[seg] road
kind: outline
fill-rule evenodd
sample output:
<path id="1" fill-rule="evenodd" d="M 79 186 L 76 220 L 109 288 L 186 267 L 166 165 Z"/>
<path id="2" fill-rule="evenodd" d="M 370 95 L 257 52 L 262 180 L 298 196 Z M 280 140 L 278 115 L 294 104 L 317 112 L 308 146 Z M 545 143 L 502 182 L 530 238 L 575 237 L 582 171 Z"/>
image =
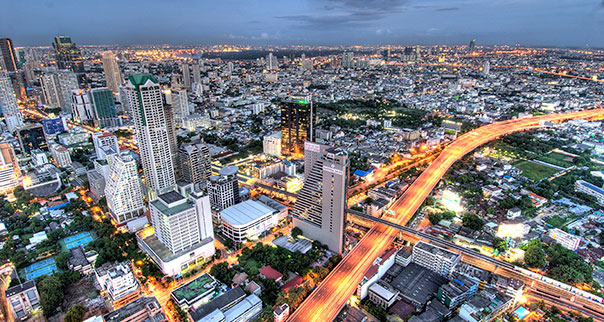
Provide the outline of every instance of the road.
<path id="1" fill-rule="evenodd" d="M 396 215 L 387 215 L 384 219 L 403 225 L 410 219 L 452 164 L 476 148 L 503 135 L 519 131 L 540 128 L 540 121 L 562 121 L 570 119 L 599 118 L 604 118 L 604 109 L 596 109 L 560 114 L 551 114 L 533 117 L 499 122 L 484 126 L 461 136 L 444 149 L 431 165 L 426 169 L 393 205 L 390 210 L 394 211 Z M 356 289 L 364 274 L 371 266 L 376 258 L 389 248 L 398 231 L 393 228 L 382 225 L 375 225 L 343 259 L 340 263 L 291 316 L 288 321 L 296 322 L 327 321 L 333 320 L 351 295 Z"/>

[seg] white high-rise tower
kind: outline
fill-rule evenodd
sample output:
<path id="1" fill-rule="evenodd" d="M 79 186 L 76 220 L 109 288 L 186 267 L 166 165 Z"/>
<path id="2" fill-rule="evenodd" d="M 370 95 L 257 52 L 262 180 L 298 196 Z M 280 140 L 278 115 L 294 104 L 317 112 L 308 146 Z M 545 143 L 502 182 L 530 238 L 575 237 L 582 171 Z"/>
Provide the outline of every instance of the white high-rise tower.
<path id="1" fill-rule="evenodd" d="M 7 73 L 3 71 L 0 71 L 0 108 L 5 120 L 9 132 L 13 132 L 15 129 L 20 128 L 23 124 L 23 120 L 21 112 L 19 111 L 15 93 L 12 83 Z"/>
<path id="2" fill-rule="evenodd" d="M 102 56 L 102 60 L 105 77 L 107 83 L 107 87 L 108 87 L 115 93 L 119 93 L 119 87 L 123 81 L 122 77 L 116 57 L 112 52 L 104 52 Z"/>
<path id="3" fill-rule="evenodd" d="M 112 216 L 118 225 L 137 218 L 144 214 L 145 208 L 141 184 L 135 159 L 126 151 L 119 154 L 112 154 L 109 158 L 110 172 L 106 179 L 105 194 L 107 201 L 108 207 Z"/>
<path id="4" fill-rule="evenodd" d="M 176 184 L 169 139 L 160 85 L 152 75 L 131 75 L 126 85 L 127 100 L 132 112 L 145 179 L 145 185 L 152 190 L 151 197 L 173 190 Z"/>

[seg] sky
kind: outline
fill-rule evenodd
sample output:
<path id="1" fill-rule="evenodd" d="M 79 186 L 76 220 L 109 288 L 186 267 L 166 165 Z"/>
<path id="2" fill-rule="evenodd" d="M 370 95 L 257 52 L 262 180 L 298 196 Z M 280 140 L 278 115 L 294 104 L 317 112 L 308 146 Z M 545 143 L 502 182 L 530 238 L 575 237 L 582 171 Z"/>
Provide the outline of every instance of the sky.
<path id="1" fill-rule="evenodd" d="M 604 0 L 213 0 L 143 0 L 53 0 L 23 1 L 5 0 L 0 18 L 0 37 L 11 37 L 16 46 L 50 45 L 55 35 L 69 35 L 76 44 L 116 44 L 120 45 L 145 44 L 200 45 L 223 44 L 260 45 L 444 45 L 468 44 L 471 39 L 476 39 L 478 45 L 512 45 L 604 48 Z"/>

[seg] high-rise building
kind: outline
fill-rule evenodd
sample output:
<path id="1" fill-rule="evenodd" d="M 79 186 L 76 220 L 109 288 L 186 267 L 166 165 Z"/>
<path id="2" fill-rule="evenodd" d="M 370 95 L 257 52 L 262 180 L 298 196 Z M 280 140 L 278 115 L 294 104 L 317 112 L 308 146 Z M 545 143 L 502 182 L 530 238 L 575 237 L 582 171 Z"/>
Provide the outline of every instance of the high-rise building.
<path id="1" fill-rule="evenodd" d="M 281 107 L 281 142 L 282 146 L 281 151 L 282 154 L 290 154 L 300 156 L 304 154 L 304 145 L 306 141 L 313 141 L 313 125 L 314 115 L 312 102 L 302 98 L 292 98 L 291 100 L 282 102 Z"/>
<path id="2" fill-rule="evenodd" d="M 0 145 L 0 193 L 4 193 L 12 191 L 19 183 L 19 180 L 21 176 L 21 171 L 12 146 L 7 142 L 2 142 Z"/>
<path id="3" fill-rule="evenodd" d="M 192 66 L 192 70 L 193 76 L 192 74 L 193 79 L 193 83 L 201 83 L 201 79 L 200 66 L 198 62 L 195 62 Z"/>
<path id="4" fill-rule="evenodd" d="M 154 194 L 161 194 L 174 189 L 176 183 L 170 147 L 170 142 L 160 87 L 158 83 L 152 75 L 131 75 L 126 85 L 126 92 L 129 105 L 131 109 L 136 130 L 136 135 L 145 178 L 145 185 L 151 189 Z"/>
<path id="5" fill-rule="evenodd" d="M 12 83 L 8 75 L 5 71 L 0 71 L 0 110 L 10 133 L 23 125 L 23 118 L 21 113 L 18 108 L 16 97 Z"/>
<path id="6" fill-rule="evenodd" d="M 292 211 L 294 227 L 299 227 L 303 232 L 304 236 L 318 241 L 328 246 L 330 250 L 341 254 L 344 246 L 345 213 L 347 206 L 347 193 L 349 177 L 349 160 L 347 152 L 339 148 L 335 148 L 321 144 L 305 142 L 305 181 Z"/>
<path id="7" fill-rule="evenodd" d="M 183 82 L 182 84 L 184 88 L 191 88 L 191 76 L 190 72 L 189 65 L 188 63 L 182 63 L 181 65 Z"/>
<path id="8" fill-rule="evenodd" d="M 475 51 L 476 44 L 476 40 L 474 39 L 470 41 L 469 46 L 469 51 L 470 53 L 474 53 Z"/>
<path id="9" fill-rule="evenodd" d="M 104 52 L 102 55 L 102 60 L 105 77 L 107 85 L 114 93 L 119 93 L 119 87 L 123 81 L 116 56 L 111 52 Z"/>
<path id="10" fill-rule="evenodd" d="M 53 46 L 57 67 L 60 69 L 68 69 L 74 72 L 79 73 L 83 73 L 84 69 L 83 60 L 79 49 L 76 44 L 72 42 L 71 38 L 67 36 L 58 36 L 54 38 Z"/>
<path id="11" fill-rule="evenodd" d="M 207 188 L 209 194 L 211 206 L 216 210 L 220 211 L 238 203 L 241 201 L 239 193 L 239 188 L 237 175 L 238 173 L 238 167 L 233 165 L 228 165 L 219 170 L 219 175 L 210 177 Z"/>
<path id="12" fill-rule="evenodd" d="M 433 271 L 447 278 L 453 271 L 460 259 L 460 254 L 422 241 L 420 241 L 414 245 L 412 253 L 412 261 L 417 264 Z"/>
<path id="13" fill-rule="evenodd" d="M 135 299 L 139 296 L 139 283 L 130 268 L 129 262 L 117 263 L 119 262 L 111 263 L 108 262 L 95 269 L 95 277 L 99 285 L 108 295 L 114 308 L 119 307 Z"/>
<path id="14" fill-rule="evenodd" d="M 68 71 L 56 71 L 43 74 L 40 79 L 42 87 L 44 102 L 49 108 L 61 108 L 61 111 L 67 113 L 73 113 L 72 102 L 72 91 L 78 89 L 78 81 L 75 73 Z"/>
<path id="15" fill-rule="evenodd" d="M 203 263 L 213 256 L 215 252 L 211 210 L 208 196 L 198 192 L 192 192 L 186 197 L 175 191 L 171 191 L 160 195 L 149 203 L 150 211 L 155 234 L 142 239 L 138 237 L 139 245 L 161 269 L 164 274 L 171 276 L 179 275 L 191 266 Z"/>
<path id="16" fill-rule="evenodd" d="M 48 151 L 48 146 L 45 135 L 42 125 L 38 124 L 29 123 L 24 125 L 24 126 L 17 130 L 17 135 L 20 145 L 22 153 L 28 155 L 34 150 L 38 149 Z"/>
<path id="17" fill-rule="evenodd" d="M 183 89 L 175 89 L 171 91 L 171 104 L 174 108 L 174 112 L 178 119 L 182 120 L 182 119 L 190 114 L 187 91 Z"/>
<path id="18" fill-rule="evenodd" d="M 176 135 L 176 126 L 174 114 L 174 108 L 172 105 L 164 104 L 164 110 L 165 122 L 167 133 L 171 158 L 174 172 L 176 177 L 179 177 L 180 175 L 178 167 L 178 143 Z"/>
<path id="19" fill-rule="evenodd" d="M 143 199 L 143 194 L 136 161 L 127 150 L 118 154 L 112 154 L 109 159 L 110 173 L 106 179 L 105 194 L 110 213 L 119 226 L 120 225 L 142 216 L 145 210 L 145 205 Z"/>
<path id="20" fill-rule="evenodd" d="M 199 143 L 192 143 L 182 144 L 179 150 L 179 161 L 181 176 L 182 179 L 186 181 L 194 184 L 198 187 L 208 180 L 211 175 L 211 160 L 210 151 L 207 145 L 201 142 Z"/>
<path id="21" fill-rule="evenodd" d="M 102 160 L 106 159 L 108 153 L 105 151 L 112 151 L 108 154 L 117 153 L 120 151 L 117 137 L 113 133 L 107 132 L 104 133 L 100 132 L 92 133 L 92 137 L 96 155 L 98 160 Z"/>
<path id="22" fill-rule="evenodd" d="M 268 154 L 266 155 L 280 156 L 281 154 L 281 143 L 282 139 L 281 137 L 282 133 L 280 132 L 275 132 L 271 134 L 263 137 L 263 153 Z"/>
<path id="23" fill-rule="evenodd" d="M 121 125 L 121 119 L 117 115 L 117 110 L 112 90 L 108 88 L 94 88 L 89 91 L 90 100 L 93 107 L 95 125 L 100 128 L 116 127 Z"/>
<path id="24" fill-rule="evenodd" d="M 342 67 L 347 68 L 353 67 L 354 65 L 354 53 L 350 52 L 344 52 L 342 55 Z"/>
<path id="25" fill-rule="evenodd" d="M 267 57 L 267 61 L 266 62 L 267 66 L 267 70 L 273 70 L 278 69 L 278 60 L 276 56 L 271 53 L 269 53 Z"/>
<path id="26" fill-rule="evenodd" d="M 53 158 L 53 162 L 57 167 L 62 168 L 68 167 L 72 162 L 70 155 L 69 150 L 62 145 L 60 144 L 52 144 L 50 147 L 50 151 Z"/>
<path id="27" fill-rule="evenodd" d="M 87 91 L 82 89 L 72 90 L 72 104 L 73 114 L 74 120 L 81 123 L 85 123 L 94 120 L 94 109 Z"/>
<path id="28" fill-rule="evenodd" d="M 49 136 L 53 136 L 67 130 L 67 126 L 65 118 L 61 117 L 55 117 L 57 118 L 48 119 L 44 119 L 41 121 L 45 134 Z"/>
<path id="29" fill-rule="evenodd" d="M 483 71 L 482 69 L 483 75 L 488 76 L 490 72 L 490 61 L 488 60 L 486 60 L 483 65 Z"/>
<path id="30" fill-rule="evenodd" d="M 0 38 L 0 54 L 1 58 L 0 63 L 0 68 L 10 72 L 17 70 L 17 60 L 16 58 L 12 40 L 9 38 Z"/>

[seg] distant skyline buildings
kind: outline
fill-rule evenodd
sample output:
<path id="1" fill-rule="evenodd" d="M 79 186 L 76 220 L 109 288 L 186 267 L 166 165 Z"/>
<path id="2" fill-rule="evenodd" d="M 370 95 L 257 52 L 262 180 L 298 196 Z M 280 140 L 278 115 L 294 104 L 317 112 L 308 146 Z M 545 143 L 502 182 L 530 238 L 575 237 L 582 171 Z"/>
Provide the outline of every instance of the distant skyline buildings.
<path id="1" fill-rule="evenodd" d="M 107 85 L 114 93 L 119 93 L 119 87 L 123 81 L 116 56 L 111 52 L 104 52 L 102 55 L 102 60 L 103 68 Z"/>
<path id="2" fill-rule="evenodd" d="M 74 72 L 79 73 L 83 73 L 84 71 L 83 59 L 81 55 L 80 49 L 72 42 L 71 37 L 67 36 L 56 36 L 52 44 L 54 51 L 56 63 L 58 69 L 68 69 Z"/>
<path id="3" fill-rule="evenodd" d="M 0 68 L 10 72 L 16 71 L 18 67 L 17 64 L 17 60 L 12 40 L 9 38 L 0 38 Z"/>
<path id="4" fill-rule="evenodd" d="M 133 3 L 124 4 L 115 0 L 110 0 L 103 6 L 90 2 L 74 10 L 59 4 L 32 8 L 24 3 L 14 2 L 6 5 L 6 10 L 12 13 L 0 21 L 0 29 L 19 46 L 38 45 L 49 46 L 49 39 L 60 34 L 70 35 L 78 44 L 233 44 L 274 45 L 297 44 L 320 45 L 428 44 L 467 45 L 470 39 L 476 39 L 482 44 L 494 44 L 540 46 L 604 47 L 602 33 L 604 21 L 604 6 L 601 0 L 578 0 L 569 5 L 565 2 L 554 2 L 543 0 L 515 2 L 501 2 L 449 0 L 431 0 L 424 2 L 396 0 L 392 1 L 381 0 L 368 2 L 341 0 L 327 2 L 306 0 L 285 3 L 274 0 L 264 1 L 261 5 L 229 2 L 213 4 L 188 0 L 174 3 L 153 0 L 147 3 L 148 10 L 142 11 Z M 163 13 L 180 9 L 179 24 L 173 24 L 163 18 Z M 131 21 L 141 21 L 140 28 L 131 29 Z M 45 24 L 51 18 L 58 24 Z M 565 24 L 557 23 L 563 16 Z M 96 12 L 92 18 L 87 12 Z M 235 13 L 238 19 L 231 19 Z M 113 10 L 119 5 L 120 11 Z"/>

